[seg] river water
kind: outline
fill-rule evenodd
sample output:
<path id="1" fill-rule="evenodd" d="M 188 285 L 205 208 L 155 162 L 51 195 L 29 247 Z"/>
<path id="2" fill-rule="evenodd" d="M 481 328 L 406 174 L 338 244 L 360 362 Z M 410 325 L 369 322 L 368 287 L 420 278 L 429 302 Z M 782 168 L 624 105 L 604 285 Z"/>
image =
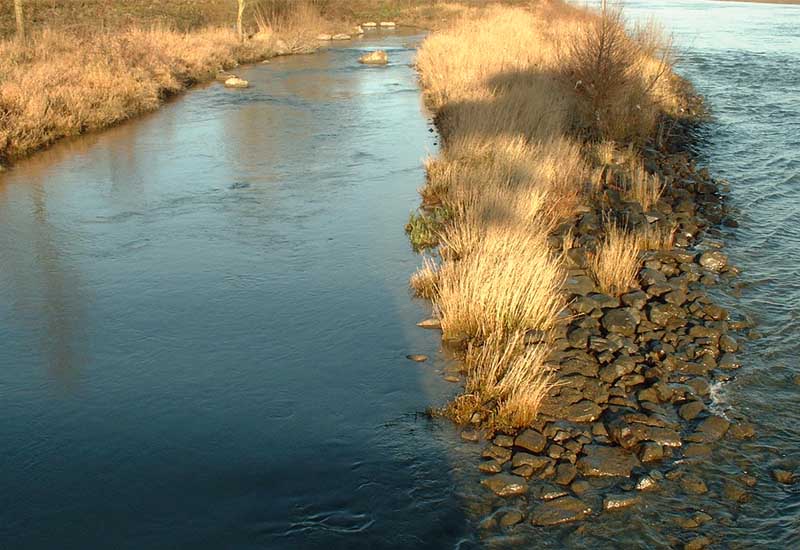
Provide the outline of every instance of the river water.
<path id="1" fill-rule="evenodd" d="M 441 376 L 450 366 L 439 352 L 438 334 L 414 327 L 430 308 L 409 296 L 406 279 L 419 263 L 401 230 L 425 176 L 420 161 L 436 147 L 410 64 L 418 37 L 393 35 L 351 43 L 314 56 L 281 58 L 240 71 L 254 87 L 233 93 L 216 84 L 195 90 L 145 118 L 96 135 L 62 143 L 0 176 L 0 548 L 309 548 L 506 547 L 669 548 L 705 533 L 721 548 L 800 547 L 800 486 L 777 485 L 769 476 L 773 467 L 800 468 L 799 373 L 800 241 L 798 188 L 800 184 L 800 7 L 714 2 L 627 1 L 630 18 L 654 17 L 675 34 L 680 69 L 708 99 L 716 118 L 702 130 L 696 152 L 713 173 L 732 182 L 729 201 L 741 226 L 714 234 L 743 272 L 740 292 L 720 291 L 717 299 L 755 322 L 761 337 L 746 343 L 735 378 L 716 389 L 718 411 L 756 423 L 758 437 L 748 443 L 725 441 L 697 471 L 709 484 L 708 496 L 650 493 L 637 509 L 600 515 L 580 526 L 483 533 L 476 525 L 495 505 L 477 482 L 478 445 L 460 442 L 453 427 L 418 414 L 431 404 L 441 404 L 454 389 Z M 747 471 L 759 479 L 746 504 L 731 503 L 722 496 L 722 483 Z M 357 66 L 356 57 L 377 45 L 388 50 L 393 63 L 383 69 Z M 714 519 L 694 534 L 680 530 L 674 520 L 703 509 Z M 420 365 L 404 359 L 409 352 L 432 357 Z"/>
<path id="2" fill-rule="evenodd" d="M 422 161 L 435 147 L 411 65 L 418 36 L 387 35 L 384 39 L 357 41 L 317 55 L 281 58 L 240 71 L 253 87 L 234 92 L 215 84 L 193 91 L 151 115 L 112 130 L 55 146 L 0 176 L 0 548 L 194 548 L 409 547 L 424 542 L 450 544 L 467 527 L 453 490 L 447 457 L 455 430 L 417 415 L 455 387 L 442 380 L 438 334 L 414 326 L 431 312 L 426 302 L 411 300 L 406 282 L 419 262 L 402 230 L 424 178 Z M 355 62 L 366 49 L 387 48 L 392 61 L 388 67 L 368 68 Z M 404 358 L 407 353 L 429 354 L 433 360 L 418 365 Z"/>

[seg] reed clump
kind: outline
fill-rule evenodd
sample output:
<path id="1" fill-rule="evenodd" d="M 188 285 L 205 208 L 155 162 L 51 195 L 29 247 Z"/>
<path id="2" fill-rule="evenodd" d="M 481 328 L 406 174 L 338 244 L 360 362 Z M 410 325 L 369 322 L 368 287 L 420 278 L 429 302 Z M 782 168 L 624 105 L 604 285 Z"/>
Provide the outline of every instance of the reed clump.
<path id="1" fill-rule="evenodd" d="M 658 202 L 664 183 L 643 168 L 637 150 L 654 133 L 661 117 L 680 117 L 684 91 L 680 80 L 671 72 L 669 44 L 653 26 L 628 30 L 618 12 L 599 13 L 550 0 L 526 9 L 494 5 L 477 14 L 469 13 L 448 28 L 429 36 L 418 52 L 417 65 L 426 102 L 434 111 L 443 142 L 439 156 L 426 161 L 427 180 L 420 192 L 425 205 L 444 205 L 453 216 L 439 229 L 441 262 L 429 262 L 411 280 L 418 293 L 432 298 L 440 314 L 444 339 L 465 344 L 466 390 L 444 410 L 458 422 L 466 422 L 477 411 L 508 429 L 525 426 L 534 418 L 553 376 L 544 376 L 541 358 L 550 352 L 547 342 L 525 346 L 524 333 L 545 333 L 558 322 L 565 303 L 561 287 L 565 277 L 563 253 L 574 244 L 569 231 L 555 251 L 547 238 L 557 227 L 574 216 L 578 206 L 592 202 L 602 189 L 610 185 L 646 210 Z M 632 230 L 609 224 L 590 262 L 600 286 L 615 295 L 627 289 L 635 278 L 643 249 L 670 246 L 671 234 L 660 229 Z"/>

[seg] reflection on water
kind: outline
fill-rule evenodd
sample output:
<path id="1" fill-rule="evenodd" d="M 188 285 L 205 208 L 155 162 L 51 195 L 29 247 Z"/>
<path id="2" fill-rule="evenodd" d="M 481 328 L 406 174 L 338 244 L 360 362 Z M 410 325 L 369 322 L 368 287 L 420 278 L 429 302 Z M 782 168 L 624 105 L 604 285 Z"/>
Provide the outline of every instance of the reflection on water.
<path id="1" fill-rule="evenodd" d="M 60 144 L 0 175 L 0 444 L 0 546 L 21 548 L 330 547 L 408 547 L 421 542 L 449 547 L 468 529 L 452 479 L 453 429 L 416 414 L 453 391 L 441 378 L 438 335 L 413 326 L 429 313 L 427 304 L 410 300 L 406 280 L 418 262 L 401 230 L 424 176 L 421 161 L 433 144 L 421 109 L 406 36 L 377 40 L 390 51 L 392 63 L 378 71 L 355 62 L 370 42 L 355 42 L 315 56 L 283 58 L 242 70 L 253 88 L 231 92 L 216 84 L 197 90 L 152 115 L 101 134 Z M 419 366 L 404 359 L 407 353 L 427 353 L 433 360 Z"/>

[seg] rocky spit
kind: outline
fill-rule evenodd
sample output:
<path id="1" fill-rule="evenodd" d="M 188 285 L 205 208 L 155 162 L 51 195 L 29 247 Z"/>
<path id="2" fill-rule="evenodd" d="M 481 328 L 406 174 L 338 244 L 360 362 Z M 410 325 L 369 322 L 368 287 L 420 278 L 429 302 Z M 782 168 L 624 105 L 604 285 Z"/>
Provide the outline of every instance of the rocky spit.
<path id="1" fill-rule="evenodd" d="M 554 338 L 554 349 L 547 362 L 557 375 L 557 383 L 544 401 L 535 424 L 517 433 L 483 433 L 483 418 L 473 417 L 473 425 L 463 428 L 462 439 L 485 444 L 479 469 L 485 475 L 481 483 L 504 502 L 502 506 L 483 520 L 483 528 L 506 528 L 525 521 L 536 526 L 558 525 L 639 504 L 643 492 L 660 490 L 666 483 L 689 496 L 708 492 L 705 481 L 691 473 L 691 463 L 709 459 L 715 442 L 724 437 L 743 439 L 755 437 L 753 425 L 733 422 L 713 410 L 712 387 L 729 379 L 740 365 L 736 356 L 747 321 L 737 320 L 707 294 L 710 287 L 730 283 L 739 271 L 728 263 L 720 242 L 701 237 L 707 228 L 721 225 L 736 226 L 725 205 L 725 184 L 714 180 L 706 168 L 699 169 L 689 154 L 650 147 L 645 151 L 646 167 L 665 181 L 665 191 L 656 206 L 645 212 L 637 202 L 628 202 L 615 185 L 608 185 L 597 203 L 582 208 L 550 238 L 553 249 L 561 249 L 564 235 L 571 235 L 574 246 L 566 252 L 568 273 L 564 288 L 569 302 L 562 321 L 548 338 Z M 600 241 L 603 224 L 613 220 L 633 228 L 648 226 L 676 228 L 674 247 L 667 251 L 652 251 L 645 254 L 636 287 L 618 297 L 602 293 L 588 270 L 588 257 Z M 746 476 L 726 483 L 723 497 L 744 503 L 752 486 Z M 547 335 L 532 332 L 527 335 L 527 345 L 537 346 Z M 782 471 L 773 475 L 783 482 L 795 482 L 796 474 Z M 703 548 L 711 541 L 699 536 L 686 547 Z M 700 525 L 709 519 L 687 516 L 686 522 Z"/>

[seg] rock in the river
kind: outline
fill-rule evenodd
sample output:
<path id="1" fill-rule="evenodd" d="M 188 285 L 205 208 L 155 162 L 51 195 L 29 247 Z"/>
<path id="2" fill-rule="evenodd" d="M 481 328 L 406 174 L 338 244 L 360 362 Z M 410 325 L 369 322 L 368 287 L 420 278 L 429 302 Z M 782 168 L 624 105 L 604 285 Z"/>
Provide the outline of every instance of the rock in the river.
<path id="1" fill-rule="evenodd" d="M 586 456 L 582 456 L 577 463 L 577 468 L 583 475 L 600 477 L 613 476 L 630 477 L 632 469 L 640 464 L 638 459 L 631 453 L 619 447 L 615 447 L 598 445 L 587 445 L 582 449 Z"/>
<path id="2" fill-rule="evenodd" d="M 249 83 L 247 80 L 234 76 L 228 78 L 224 83 L 225 87 L 232 88 L 245 88 L 249 87 Z"/>
<path id="3" fill-rule="evenodd" d="M 428 360 L 428 356 L 423 354 L 410 354 L 406 356 L 406 358 L 414 362 L 424 362 Z"/>
<path id="4" fill-rule="evenodd" d="M 512 462 L 512 467 L 517 468 L 521 466 L 527 465 L 531 466 L 533 473 L 543 468 L 552 461 L 550 458 L 523 452 L 518 452 L 513 455 Z"/>
<path id="5" fill-rule="evenodd" d="M 519 476 L 502 473 L 487 478 L 481 481 L 482 484 L 491 490 L 496 494 L 503 497 L 509 496 L 520 495 L 526 493 L 528 489 L 527 483 L 525 479 Z"/>
<path id="6" fill-rule="evenodd" d="M 518 510 L 514 509 L 507 512 L 503 514 L 499 521 L 500 525 L 503 527 L 509 527 L 515 525 L 519 523 L 524 520 L 524 515 Z"/>
<path id="7" fill-rule="evenodd" d="M 693 475 L 684 475 L 680 481 L 683 489 L 685 493 L 698 495 L 707 493 L 708 489 L 704 481 L 698 477 Z"/>
<path id="8" fill-rule="evenodd" d="M 709 537 L 705 536 L 701 536 L 695 538 L 688 542 L 684 546 L 684 550 L 701 550 L 710 546 L 712 541 Z"/>
<path id="9" fill-rule="evenodd" d="M 557 400 L 547 400 L 542 404 L 540 412 L 546 414 L 555 418 L 567 420 L 574 422 L 592 422 L 598 418 L 602 414 L 602 410 L 596 403 L 585 399 L 573 404 L 565 405 L 561 403 Z"/>
<path id="10" fill-rule="evenodd" d="M 603 503 L 603 508 L 606 510 L 612 510 L 624 508 L 637 504 L 640 500 L 639 496 L 634 494 L 619 494 L 615 495 L 609 495 L 604 498 Z"/>
<path id="11" fill-rule="evenodd" d="M 662 446 L 654 442 L 647 441 L 641 444 L 639 450 L 639 459 L 643 462 L 653 462 L 662 460 L 664 456 L 664 451 Z"/>
<path id="12" fill-rule="evenodd" d="M 429 329 L 441 329 L 441 321 L 437 318 L 431 318 L 423 320 L 417 323 L 417 326 L 422 328 Z"/>
<path id="13" fill-rule="evenodd" d="M 701 422 L 691 439 L 698 442 L 711 442 L 719 440 L 720 438 L 724 436 L 730 426 L 730 422 L 722 417 L 716 416 L 710 416 Z"/>
<path id="14" fill-rule="evenodd" d="M 342 41 L 351 40 L 352 37 L 348 34 L 344 33 L 341 33 L 333 35 L 331 39 L 337 41 Z"/>
<path id="15" fill-rule="evenodd" d="M 514 444 L 519 447 L 526 449 L 534 453 L 539 453 L 546 447 L 547 439 L 542 434 L 532 429 L 527 429 L 516 437 Z"/>
<path id="16" fill-rule="evenodd" d="M 385 28 L 394 28 L 396 27 L 396 23 L 392 21 L 381 21 L 380 23 L 380 27 Z"/>
<path id="17" fill-rule="evenodd" d="M 572 496 L 565 496 L 560 498 L 541 504 L 535 509 L 531 515 L 531 524 L 538 526 L 548 526 L 561 524 L 582 519 L 591 513 L 591 507 L 586 503 Z"/>
<path id="18" fill-rule="evenodd" d="M 688 421 L 692 420 L 698 416 L 705 408 L 705 407 L 702 401 L 691 401 L 679 407 L 679 414 L 683 419 Z"/>
<path id="19" fill-rule="evenodd" d="M 317 41 L 328 41 L 332 40 L 333 36 L 330 34 L 325 33 L 321 33 L 316 36 Z"/>
<path id="20" fill-rule="evenodd" d="M 502 463 L 496 459 L 492 459 L 483 462 L 479 464 L 479 470 L 485 473 L 500 473 L 502 470 Z"/>
<path id="21" fill-rule="evenodd" d="M 370 52 L 363 55 L 359 58 L 359 63 L 371 65 L 384 65 L 388 64 L 388 56 L 386 52 L 382 50 L 375 50 L 377 51 Z"/>
<path id="22" fill-rule="evenodd" d="M 556 468 L 556 475 L 555 482 L 560 485 L 569 485 L 575 478 L 577 474 L 577 470 L 575 466 L 571 464 L 567 463 L 560 463 Z"/>
<path id="23" fill-rule="evenodd" d="M 787 484 L 791 484 L 796 481 L 796 477 L 793 472 L 787 470 L 781 469 L 773 469 L 772 474 L 774 479 L 780 483 Z"/>
<path id="24" fill-rule="evenodd" d="M 711 271 L 718 272 L 722 271 L 727 266 L 727 257 L 722 252 L 715 250 L 702 253 L 698 259 L 698 263 L 705 268 Z"/>

